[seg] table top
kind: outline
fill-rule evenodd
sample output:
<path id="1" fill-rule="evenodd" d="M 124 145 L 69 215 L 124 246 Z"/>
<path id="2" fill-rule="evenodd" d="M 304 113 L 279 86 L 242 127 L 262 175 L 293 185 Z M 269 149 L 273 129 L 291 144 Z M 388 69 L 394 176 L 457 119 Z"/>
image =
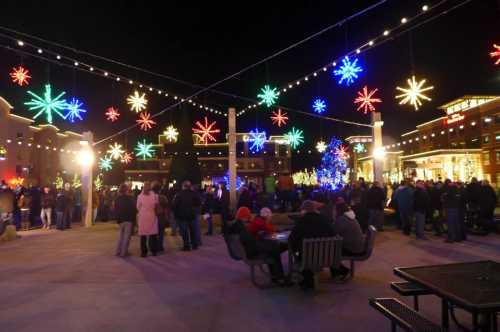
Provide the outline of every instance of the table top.
<path id="1" fill-rule="evenodd" d="M 282 231 L 280 232 L 275 232 L 271 234 L 267 234 L 263 239 L 276 241 L 283 242 L 288 242 L 288 239 L 290 235 L 291 231 Z"/>
<path id="2" fill-rule="evenodd" d="M 492 261 L 478 261 L 476 262 L 410 267 L 399 267 L 394 269 L 395 274 L 409 281 L 415 282 L 432 290 L 436 295 L 449 300 L 465 308 L 476 311 L 500 311 L 500 263 Z"/>

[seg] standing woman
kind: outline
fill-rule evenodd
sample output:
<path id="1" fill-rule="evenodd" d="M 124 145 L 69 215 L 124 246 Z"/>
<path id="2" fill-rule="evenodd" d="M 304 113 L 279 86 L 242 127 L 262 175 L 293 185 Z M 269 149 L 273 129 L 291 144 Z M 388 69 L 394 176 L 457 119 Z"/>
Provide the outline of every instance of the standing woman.
<path id="1" fill-rule="evenodd" d="M 156 214 L 156 210 L 158 203 L 158 197 L 151 189 L 151 182 L 145 182 L 141 193 L 137 199 L 138 221 L 138 235 L 140 236 L 141 252 L 141 257 L 146 257 L 149 250 L 153 256 L 156 256 L 157 252 L 158 223 Z"/>
<path id="2" fill-rule="evenodd" d="M 120 228 L 119 238 L 116 250 L 116 256 L 124 257 L 128 255 L 128 251 L 130 239 L 132 232 L 134 222 L 135 222 L 137 211 L 135 207 L 135 201 L 134 197 L 128 194 L 128 187 L 126 184 L 122 184 L 119 189 L 118 195 L 114 203 L 114 211 L 117 222 Z"/>

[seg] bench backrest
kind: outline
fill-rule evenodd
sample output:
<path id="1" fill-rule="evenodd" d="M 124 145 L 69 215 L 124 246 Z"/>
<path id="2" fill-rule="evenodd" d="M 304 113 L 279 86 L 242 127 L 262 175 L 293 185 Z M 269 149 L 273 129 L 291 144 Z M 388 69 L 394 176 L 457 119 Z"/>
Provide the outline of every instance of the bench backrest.
<path id="1" fill-rule="evenodd" d="M 307 269 L 316 272 L 320 271 L 324 268 L 335 266 L 338 266 L 341 259 L 342 237 L 329 237 L 327 238 L 316 238 L 304 239 L 302 245 L 302 249 L 301 270 Z"/>
<path id="2" fill-rule="evenodd" d="M 367 233 L 365 240 L 365 254 L 366 258 L 369 258 L 372 254 L 375 243 L 375 240 L 377 232 L 376 228 L 374 226 L 370 225 L 368 228 Z"/>

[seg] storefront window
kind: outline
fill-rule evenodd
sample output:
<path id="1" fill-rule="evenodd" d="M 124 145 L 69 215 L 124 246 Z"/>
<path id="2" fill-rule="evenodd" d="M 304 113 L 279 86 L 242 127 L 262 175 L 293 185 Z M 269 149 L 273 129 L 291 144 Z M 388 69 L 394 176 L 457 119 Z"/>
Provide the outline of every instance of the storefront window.
<path id="1" fill-rule="evenodd" d="M 488 135 L 484 135 L 483 138 L 483 142 L 484 144 L 488 144 L 490 141 L 490 136 Z"/>
<path id="2" fill-rule="evenodd" d="M 500 152 L 498 149 L 496 152 L 496 163 L 499 164 L 500 162 Z"/>
<path id="3" fill-rule="evenodd" d="M 485 165 L 489 165 L 490 163 L 490 158 L 489 151 L 486 151 L 482 153 L 483 164 Z"/>
<path id="4" fill-rule="evenodd" d="M 498 124 L 496 125 L 500 124 L 500 114 L 496 114 L 495 117 L 495 124 Z"/>
<path id="5" fill-rule="evenodd" d="M 490 127 L 491 123 L 492 123 L 492 119 L 489 117 L 484 117 L 482 123 L 483 121 L 483 128 L 487 128 Z"/>
<path id="6" fill-rule="evenodd" d="M 500 142 L 500 133 L 496 133 L 495 136 L 495 140 L 496 142 Z"/>

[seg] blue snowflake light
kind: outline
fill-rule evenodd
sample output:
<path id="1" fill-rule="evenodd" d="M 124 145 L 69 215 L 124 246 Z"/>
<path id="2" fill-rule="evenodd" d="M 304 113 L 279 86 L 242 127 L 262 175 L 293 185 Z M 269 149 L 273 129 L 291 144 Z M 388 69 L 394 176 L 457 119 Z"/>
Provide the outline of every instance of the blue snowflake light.
<path id="1" fill-rule="evenodd" d="M 322 187 L 328 190 L 333 190 L 333 191 L 341 189 L 345 182 L 345 176 L 347 168 L 346 158 L 338 153 L 338 152 L 343 149 L 343 142 L 336 138 L 332 138 L 321 160 L 321 167 L 317 170 L 318 181 Z"/>
<path id="2" fill-rule="evenodd" d="M 68 120 L 72 123 L 74 123 L 76 119 L 81 120 L 83 120 L 81 113 L 86 113 L 87 111 L 86 110 L 82 108 L 83 104 L 83 102 L 81 102 L 76 98 L 73 97 L 71 101 L 72 102 L 67 103 L 66 108 L 67 113 L 65 114 L 64 119 Z"/>
<path id="3" fill-rule="evenodd" d="M 343 84 L 344 82 L 348 86 L 353 83 L 355 79 L 356 79 L 360 76 L 357 74 L 363 72 L 363 68 L 357 64 L 359 60 L 355 57 L 352 63 L 347 55 L 342 61 L 342 64 L 339 69 L 333 71 L 333 74 L 340 77 L 338 84 Z"/>
<path id="4" fill-rule="evenodd" d="M 326 101 L 320 98 L 318 98 L 313 102 L 312 107 L 315 113 L 321 114 L 325 112 L 327 107 Z"/>
<path id="5" fill-rule="evenodd" d="M 266 132 L 265 131 L 259 132 L 259 131 L 256 127 L 255 132 L 253 129 L 249 134 L 248 139 L 247 141 L 252 144 L 250 144 L 249 149 L 253 152 L 257 152 L 261 151 L 264 147 L 264 145 L 267 140 Z"/>
<path id="6" fill-rule="evenodd" d="M 99 159 L 99 168 L 104 171 L 109 171 L 112 169 L 113 165 L 112 159 L 110 157 L 106 156 Z"/>

